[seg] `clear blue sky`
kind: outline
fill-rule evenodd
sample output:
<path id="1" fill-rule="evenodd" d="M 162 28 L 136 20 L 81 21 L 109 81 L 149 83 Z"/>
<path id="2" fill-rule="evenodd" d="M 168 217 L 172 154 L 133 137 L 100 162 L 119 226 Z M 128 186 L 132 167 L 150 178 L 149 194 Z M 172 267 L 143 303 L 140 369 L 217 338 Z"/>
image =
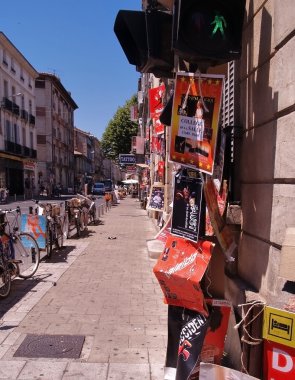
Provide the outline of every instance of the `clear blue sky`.
<path id="1" fill-rule="evenodd" d="M 141 10 L 141 0 L 6 0 L 1 2 L 0 23 L 0 29 L 11 41 L 37 71 L 54 73 L 60 78 L 63 85 L 71 93 L 72 97 L 79 107 L 75 112 L 75 126 L 100 138 L 108 123 L 115 113 L 119 106 L 123 106 L 126 100 L 137 92 L 137 82 L 140 75 L 136 70 L 134 66 L 129 64 L 125 55 L 113 31 L 113 27 L 116 15 L 120 9 L 133 10 Z"/>

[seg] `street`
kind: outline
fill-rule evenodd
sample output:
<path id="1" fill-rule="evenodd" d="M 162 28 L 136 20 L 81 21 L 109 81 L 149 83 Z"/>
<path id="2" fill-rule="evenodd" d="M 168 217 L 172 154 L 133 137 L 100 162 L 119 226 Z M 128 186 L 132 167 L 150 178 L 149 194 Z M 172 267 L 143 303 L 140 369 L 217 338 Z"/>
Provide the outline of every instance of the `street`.
<path id="1" fill-rule="evenodd" d="M 161 289 L 152 271 L 155 261 L 149 258 L 146 243 L 148 239 L 153 239 L 156 232 L 153 222 L 140 207 L 138 199 L 127 197 L 100 217 L 99 223 L 89 226 L 79 239 L 74 236 L 66 241 L 66 245 L 62 250 L 54 252 L 51 260 L 43 259 L 34 278 L 29 280 L 14 279 L 9 298 L 0 301 L 0 379 L 91 379 L 108 380 L 113 379 L 158 380 L 163 378 L 163 367 L 165 362 L 167 329 L 167 306 L 163 304 Z M 31 205 L 30 201 L 19 204 L 22 209 Z M 8 204 L 9 208 L 13 208 L 15 204 Z M 62 335 L 62 344 L 59 340 Z"/>

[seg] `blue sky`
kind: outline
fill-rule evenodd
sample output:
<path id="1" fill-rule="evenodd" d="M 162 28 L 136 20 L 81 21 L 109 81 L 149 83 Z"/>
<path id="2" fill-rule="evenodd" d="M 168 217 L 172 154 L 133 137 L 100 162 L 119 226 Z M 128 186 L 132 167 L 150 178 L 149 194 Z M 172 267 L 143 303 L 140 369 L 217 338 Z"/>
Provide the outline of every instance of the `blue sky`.
<path id="1" fill-rule="evenodd" d="M 129 64 L 125 55 L 113 31 L 113 27 L 116 15 L 120 9 L 135 10 L 141 10 L 141 0 L 17 0 L 9 1 L 1 1 L 0 29 L 33 66 L 37 71 L 54 73 L 60 78 L 63 85 L 71 93 L 72 97 L 79 107 L 75 112 L 75 126 L 100 138 L 107 125 L 119 107 L 124 105 L 126 100 L 137 92 L 137 82 L 140 75 L 136 70 L 134 66 Z"/>

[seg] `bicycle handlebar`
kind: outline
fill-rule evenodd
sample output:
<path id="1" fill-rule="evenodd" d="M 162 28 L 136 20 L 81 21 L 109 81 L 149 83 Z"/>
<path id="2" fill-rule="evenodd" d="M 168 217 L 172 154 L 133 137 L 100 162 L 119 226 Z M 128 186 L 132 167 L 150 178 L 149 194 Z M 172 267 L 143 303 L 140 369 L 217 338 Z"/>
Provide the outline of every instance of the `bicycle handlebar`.
<path id="1" fill-rule="evenodd" d="M 4 210 L 0 209 L 0 213 L 4 213 L 7 214 L 11 213 L 15 213 L 15 212 L 20 214 L 21 212 L 20 206 L 18 206 L 14 209 Z"/>

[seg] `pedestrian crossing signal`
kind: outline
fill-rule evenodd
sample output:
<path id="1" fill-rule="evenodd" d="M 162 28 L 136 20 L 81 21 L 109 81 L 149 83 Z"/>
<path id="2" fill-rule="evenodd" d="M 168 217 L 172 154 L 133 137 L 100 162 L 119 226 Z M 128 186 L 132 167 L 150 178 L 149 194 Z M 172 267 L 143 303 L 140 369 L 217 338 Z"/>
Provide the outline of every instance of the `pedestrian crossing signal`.
<path id="1" fill-rule="evenodd" d="M 175 0 L 173 20 L 173 49 L 178 56 L 188 62 L 198 64 L 206 62 L 211 66 L 228 62 L 239 58 L 241 54 L 241 47 L 242 31 L 245 8 L 245 0 L 208 0 L 204 1 L 198 0 Z"/>
<path id="2" fill-rule="evenodd" d="M 117 15 L 114 25 L 114 31 L 130 64 L 135 65 L 137 70 L 142 73 L 152 73 L 156 76 L 161 77 L 172 77 L 174 65 L 174 54 L 171 47 L 172 25 L 172 15 L 158 10 L 135 11 L 125 10 L 120 10 Z"/>

